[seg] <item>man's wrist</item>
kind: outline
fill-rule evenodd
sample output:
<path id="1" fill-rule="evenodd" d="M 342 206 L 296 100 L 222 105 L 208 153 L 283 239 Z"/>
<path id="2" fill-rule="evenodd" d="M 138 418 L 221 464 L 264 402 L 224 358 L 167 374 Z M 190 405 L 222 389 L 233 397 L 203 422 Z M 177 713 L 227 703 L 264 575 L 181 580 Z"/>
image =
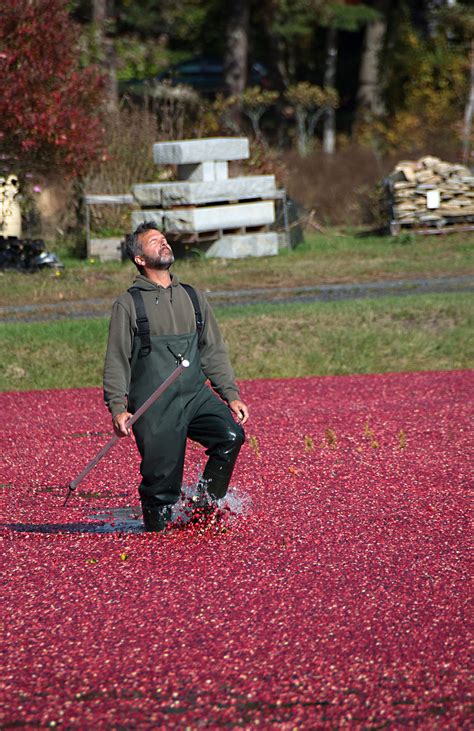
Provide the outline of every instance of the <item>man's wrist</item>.
<path id="1" fill-rule="evenodd" d="M 114 404 L 110 406 L 110 410 L 112 418 L 113 419 L 114 419 L 120 414 L 126 411 L 127 411 L 127 406 L 124 404 Z"/>
<path id="2" fill-rule="evenodd" d="M 240 400 L 240 392 L 237 390 L 232 389 L 230 390 L 225 391 L 223 395 L 228 404 L 235 400 Z"/>

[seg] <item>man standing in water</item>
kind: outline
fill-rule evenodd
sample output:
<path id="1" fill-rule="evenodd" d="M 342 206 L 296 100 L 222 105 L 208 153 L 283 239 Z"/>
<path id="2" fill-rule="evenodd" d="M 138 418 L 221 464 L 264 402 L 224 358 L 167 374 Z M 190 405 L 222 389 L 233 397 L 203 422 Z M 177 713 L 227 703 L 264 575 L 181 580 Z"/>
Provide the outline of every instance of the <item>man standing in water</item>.
<path id="1" fill-rule="evenodd" d="M 206 511 L 216 509 L 218 499 L 226 494 L 234 466 L 244 438 L 242 426 L 248 419 L 248 408 L 241 400 L 226 348 L 211 308 L 202 294 L 187 285 L 181 285 L 169 270 L 174 260 L 172 249 L 154 221 L 139 224 L 127 240 L 126 252 L 139 271 L 130 289 L 119 297 L 113 305 L 104 370 L 104 398 L 112 416 L 115 433 L 120 436 L 130 436 L 130 430 L 125 426 L 128 419 L 185 357 L 191 364 L 164 394 L 133 424 L 133 430 L 142 459 L 140 468 L 142 479 L 139 487 L 145 530 L 157 532 L 164 529 L 171 518 L 171 507 L 179 498 L 181 487 L 187 437 L 204 445 L 208 459 L 199 485 L 196 506 Z M 206 384 L 207 378 L 220 398 Z"/>

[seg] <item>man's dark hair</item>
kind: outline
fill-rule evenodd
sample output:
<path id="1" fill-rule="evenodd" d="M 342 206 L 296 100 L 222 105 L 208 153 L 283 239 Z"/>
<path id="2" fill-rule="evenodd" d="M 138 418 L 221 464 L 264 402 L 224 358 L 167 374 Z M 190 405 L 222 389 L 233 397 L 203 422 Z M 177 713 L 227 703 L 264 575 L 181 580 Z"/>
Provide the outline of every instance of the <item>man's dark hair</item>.
<path id="1" fill-rule="evenodd" d="M 160 231 L 160 229 L 155 221 L 151 220 L 140 223 L 132 234 L 128 235 L 126 238 L 125 252 L 134 264 L 134 257 L 140 255 L 143 253 L 139 239 L 140 235 L 148 231 L 153 230 Z M 136 265 L 140 272 L 141 268 Z"/>

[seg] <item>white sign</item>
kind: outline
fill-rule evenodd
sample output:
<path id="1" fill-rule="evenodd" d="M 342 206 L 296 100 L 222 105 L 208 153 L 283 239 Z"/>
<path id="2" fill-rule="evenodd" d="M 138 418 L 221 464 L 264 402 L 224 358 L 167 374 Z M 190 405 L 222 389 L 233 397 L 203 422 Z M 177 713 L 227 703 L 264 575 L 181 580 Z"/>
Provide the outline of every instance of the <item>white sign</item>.
<path id="1" fill-rule="evenodd" d="M 428 190 L 427 193 L 427 209 L 437 209 L 440 205 L 440 190 Z"/>

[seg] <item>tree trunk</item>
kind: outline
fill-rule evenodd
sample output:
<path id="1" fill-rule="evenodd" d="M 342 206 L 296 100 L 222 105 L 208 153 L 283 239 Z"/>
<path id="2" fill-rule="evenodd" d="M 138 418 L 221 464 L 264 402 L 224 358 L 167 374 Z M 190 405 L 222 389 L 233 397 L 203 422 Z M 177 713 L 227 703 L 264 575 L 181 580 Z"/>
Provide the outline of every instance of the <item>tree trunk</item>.
<path id="1" fill-rule="evenodd" d="M 230 5 L 228 16 L 226 35 L 226 49 L 224 63 L 225 84 L 230 95 L 241 96 L 245 88 L 247 79 L 248 43 L 249 19 L 249 0 L 234 0 Z"/>
<path id="2" fill-rule="evenodd" d="M 268 41 L 269 63 L 268 71 L 271 87 L 282 92 L 290 85 L 291 81 L 285 56 L 285 45 L 282 39 L 277 37 L 271 30 L 268 30 Z"/>
<path id="3" fill-rule="evenodd" d="M 470 89 L 468 98 L 465 109 L 463 131 L 463 160 L 464 164 L 469 164 L 470 153 L 471 149 L 472 122 L 474 114 L 474 39 L 471 40 L 470 59 Z"/>
<path id="4" fill-rule="evenodd" d="M 306 127 L 307 112 L 302 107 L 297 107 L 295 113 L 297 125 L 298 151 L 301 157 L 303 157 L 307 154 L 308 142 L 308 138 L 307 134 Z"/>
<path id="5" fill-rule="evenodd" d="M 337 43 L 338 32 L 336 26 L 329 26 L 327 30 L 327 38 L 326 55 L 324 79 L 324 88 L 335 88 L 336 82 L 336 75 L 338 48 Z M 334 154 L 336 143 L 336 135 L 335 112 L 334 108 L 328 108 L 324 119 L 323 140 L 323 149 L 326 154 Z"/>
<path id="6" fill-rule="evenodd" d="M 277 15 L 278 5 L 279 0 L 265 0 L 263 5 L 265 17 L 268 19 L 264 26 L 264 32 L 267 38 L 268 60 L 268 72 L 272 88 L 282 92 L 291 84 L 286 55 L 286 48 L 284 40 L 275 30 L 274 20 Z"/>
<path id="7" fill-rule="evenodd" d="M 380 18 L 367 24 L 365 32 L 364 45 L 359 75 L 359 86 L 357 96 L 358 116 L 362 118 L 366 112 L 372 115 L 382 115 L 384 110 L 380 85 L 380 57 L 386 32 L 387 24 L 386 13 L 388 6 L 386 0 L 379 0 L 374 7 L 380 11 Z"/>
<path id="8" fill-rule="evenodd" d="M 100 56 L 100 64 L 104 72 L 106 79 L 106 102 L 107 108 L 111 111 L 116 111 L 118 108 L 118 86 L 116 72 L 116 57 L 113 38 L 110 27 L 113 22 L 114 8 L 114 0 L 93 0 L 93 22 L 95 30 L 95 37 Z"/>

